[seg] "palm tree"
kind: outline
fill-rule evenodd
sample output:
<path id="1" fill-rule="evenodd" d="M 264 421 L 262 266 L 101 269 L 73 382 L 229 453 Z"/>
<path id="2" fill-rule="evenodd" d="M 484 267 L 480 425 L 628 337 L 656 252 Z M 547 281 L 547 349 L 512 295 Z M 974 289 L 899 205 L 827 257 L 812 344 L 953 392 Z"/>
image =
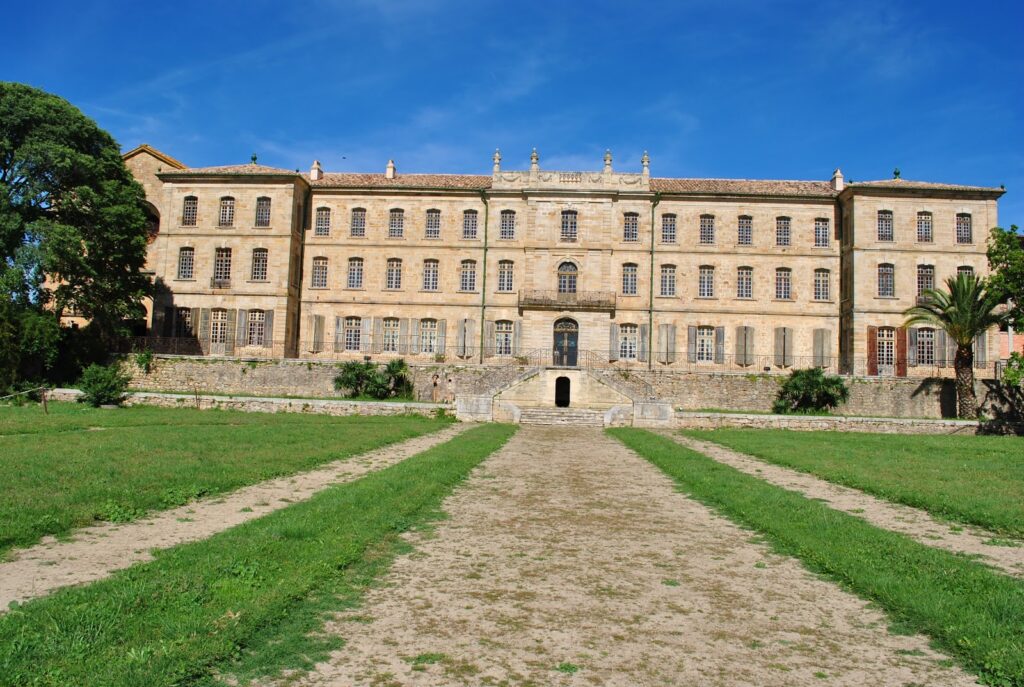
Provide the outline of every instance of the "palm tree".
<path id="1" fill-rule="evenodd" d="M 962 418 L 977 418 L 978 408 L 974 385 L 973 361 L 974 356 L 972 347 L 976 337 L 1004 320 L 1005 314 L 996 311 L 1000 304 L 999 296 L 988 289 L 986 280 L 967 273 L 961 273 L 954 277 L 948 278 L 945 283 L 948 290 L 929 289 L 924 292 L 919 304 L 906 310 L 904 314 L 907 318 L 905 325 L 928 324 L 944 330 L 948 338 L 956 343 L 957 349 L 954 360 L 958 416 Z"/>

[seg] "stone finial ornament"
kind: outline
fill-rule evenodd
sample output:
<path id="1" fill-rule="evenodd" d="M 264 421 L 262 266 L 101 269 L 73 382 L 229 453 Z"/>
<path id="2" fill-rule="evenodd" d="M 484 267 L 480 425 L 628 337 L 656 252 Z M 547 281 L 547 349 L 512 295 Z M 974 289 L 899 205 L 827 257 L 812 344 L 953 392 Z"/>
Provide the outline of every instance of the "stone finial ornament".
<path id="1" fill-rule="evenodd" d="M 396 167 L 395 163 L 393 159 L 389 159 L 386 167 L 385 176 L 386 179 L 394 179 L 396 175 Z"/>
<path id="2" fill-rule="evenodd" d="M 901 173 L 899 168 L 898 167 L 894 169 L 893 174 L 893 178 L 896 179 L 900 179 L 900 177 Z"/>
<path id="3" fill-rule="evenodd" d="M 645 150 L 643 153 L 641 160 L 642 168 L 642 173 L 644 177 L 649 177 L 650 171 L 650 159 L 647 151 Z"/>
<path id="4" fill-rule="evenodd" d="M 612 173 L 612 155 L 610 149 L 606 149 L 604 156 L 604 167 L 603 171 L 606 173 Z"/>
<path id="5" fill-rule="evenodd" d="M 257 155 L 258 154 L 254 153 L 251 156 L 251 164 L 255 165 L 256 163 L 257 165 Z"/>
<path id="6" fill-rule="evenodd" d="M 319 180 L 323 178 L 323 170 L 321 164 L 319 160 L 314 160 L 314 161 L 310 170 L 310 178 L 313 182 Z"/>
<path id="7" fill-rule="evenodd" d="M 495 152 L 493 156 L 493 173 L 497 175 L 500 171 L 500 165 L 502 157 L 499 149 L 496 148 Z"/>
<path id="8" fill-rule="evenodd" d="M 530 158 L 531 162 L 530 169 L 531 172 L 535 171 L 539 171 L 539 155 L 536 148 L 533 148 Z"/>

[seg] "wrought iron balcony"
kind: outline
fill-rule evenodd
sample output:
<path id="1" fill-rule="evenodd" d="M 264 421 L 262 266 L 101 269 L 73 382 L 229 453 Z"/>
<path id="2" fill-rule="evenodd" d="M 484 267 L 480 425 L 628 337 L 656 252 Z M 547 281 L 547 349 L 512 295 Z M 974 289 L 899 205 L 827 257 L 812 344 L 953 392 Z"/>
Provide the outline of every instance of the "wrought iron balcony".
<path id="1" fill-rule="evenodd" d="M 518 303 L 520 309 L 580 310 L 603 311 L 614 311 L 616 306 L 616 296 L 615 292 L 595 291 L 583 291 L 568 293 L 561 292 L 554 290 L 521 290 L 519 294 Z"/>

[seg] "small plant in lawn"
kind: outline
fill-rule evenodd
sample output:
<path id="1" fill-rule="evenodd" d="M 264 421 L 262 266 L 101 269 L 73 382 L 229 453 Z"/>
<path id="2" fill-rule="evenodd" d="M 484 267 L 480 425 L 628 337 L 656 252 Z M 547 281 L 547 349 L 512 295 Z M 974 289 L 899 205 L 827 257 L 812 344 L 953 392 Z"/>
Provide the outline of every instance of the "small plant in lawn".
<path id="1" fill-rule="evenodd" d="M 96 407 L 103 405 L 117 405 L 122 402 L 130 380 L 129 376 L 122 371 L 118 362 L 107 366 L 92 364 L 84 370 L 78 386 L 83 393 L 80 400 Z"/>
<path id="2" fill-rule="evenodd" d="M 773 405 L 773 413 L 801 413 L 826 412 L 833 409 L 848 399 L 849 392 L 843 380 L 839 376 L 825 374 L 821 368 L 816 367 L 802 370 L 794 370 L 781 386 L 776 400 Z"/>
<path id="3" fill-rule="evenodd" d="M 564 662 L 559 664 L 556 668 L 557 671 L 567 674 L 573 674 L 579 671 L 579 666 L 568 662 Z"/>

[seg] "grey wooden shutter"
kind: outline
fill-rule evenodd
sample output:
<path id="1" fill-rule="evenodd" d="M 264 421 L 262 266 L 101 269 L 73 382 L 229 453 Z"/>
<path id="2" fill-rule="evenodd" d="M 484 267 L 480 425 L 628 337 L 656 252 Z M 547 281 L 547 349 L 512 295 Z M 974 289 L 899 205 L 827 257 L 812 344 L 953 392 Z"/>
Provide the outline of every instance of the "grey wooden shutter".
<path id="1" fill-rule="evenodd" d="M 697 362 L 696 361 L 697 331 L 697 326 L 690 325 L 692 326 L 688 326 L 687 357 L 688 362 L 693 363 Z"/>
<path id="2" fill-rule="evenodd" d="M 735 356 L 735 360 L 738 365 L 748 365 L 746 345 L 745 326 L 737 326 L 735 329 L 735 340 L 734 344 Z"/>
<path id="3" fill-rule="evenodd" d="M 334 352 L 339 352 L 344 350 L 344 325 L 343 318 L 339 316 L 335 316 L 335 323 L 334 346 Z"/>
<path id="4" fill-rule="evenodd" d="M 417 318 L 410 318 L 409 322 L 410 334 L 409 350 L 410 354 L 419 354 L 421 351 L 421 320 Z"/>
<path id="5" fill-rule="evenodd" d="M 984 368 L 987 364 L 987 332 L 982 332 L 974 339 L 974 363 L 976 368 Z"/>
<path id="6" fill-rule="evenodd" d="M 484 341 L 485 356 L 489 357 L 496 354 L 495 323 L 493 320 L 486 320 L 485 323 L 485 343 Z"/>
<path id="7" fill-rule="evenodd" d="M 939 367 L 947 367 L 947 362 L 946 353 L 947 349 L 946 340 L 947 339 L 945 331 L 941 329 L 935 329 L 935 355 L 936 365 Z"/>
<path id="8" fill-rule="evenodd" d="M 447 323 L 446 319 L 437 320 L 437 352 L 440 354 L 445 354 L 447 339 L 446 335 Z"/>
<path id="9" fill-rule="evenodd" d="M 755 341 L 754 328 L 748 325 L 745 329 L 745 345 L 747 360 L 748 364 L 754 364 L 755 360 Z"/>
<path id="10" fill-rule="evenodd" d="M 832 351 L 831 350 L 832 334 L 831 330 L 826 329 L 822 329 L 822 367 L 827 368 L 831 366 Z"/>
<path id="11" fill-rule="evenodd" d="M 784 364 L 788 367 L 793 366 L 794 362 L 793 348 L 794 348 L 793 330 L 789 327 L 784 327 Z"/>
<path id="12" fill-rule="evenodd" d="M 236 338 L 236 347 L 245 347 L 248 343 L 248 310 L 239 308 L 237 317 Z"/>
<path id="13" fill-rule="evenodd" d="M 236 329 L 236 309 L 228 309 L 226 315 L 226 332 L 224 350 L 226 355 L 232 355 L 234 352 L 234 345 Z"/>
<path id="14" fill-rule="evenodd" d="M 477 326 L 474 319 L 466 319 L 466 356 L 472 356 L 476 347 L 477 333 Z"/>
<path id="15" fill-rule="evenodd" d="M 522 347 L 521 343 L 522 333 L 522 324 L 520 320 L 515 320 L 513 323 L 513 346 L 512 351 L 514 356 L 518 356 L 522 355 Z"/>
<path id="16" fill-rule="evenodd" d="M 638 347 L 638 360 L 643 362 L 648 361 L 650 329 L 648 324 L 641 324 L 639 328 L 639 335 L 640 339 Z"/>
<path id="17" fill-rule="evenodd" d="M 466 355 L 466 319 L 459 319 L 457 322 L 457 329 L 456 336 L 457 334 L 456 347 L 456 355 L 462 357 Z"/>
<path id="18" fill-rule="evenodd" d="M 373 352 L 378 353 L 382 352 L 384 342 L 383 331 L 384 323 L 383 318 L 377 318 L 373 319 L 373 333 L 372 348 Z"/>
<path id="19" fill-rule="evenodd" d="M 720 326 L 715 328 L 715 347 L 714 360 L 716 364 L 724 364 L 725 336 L 725 328 Z"/>
<path id="20" fill-rule="evenodd" d="M 676 361 L 676 324 L 669 324 L 667 331 L 667 341 L 668 345 L 666 353 L 666 362 L 671 364 Z"/>
<path id="21" fill-rule="evenodd" d="M 619 349 L 620 329 L 618 324 L 614 323 L 610 323 L 609 328 L 609 361 L 615 361 L 619 359 Z"/>
<path id="22" fill-rule="evenodd" d="M 314 317 L 313 335 L 315 352 L 321 352 L 324 350 L 325 316 L 321 315 L 318 315 Z M 365 325 L 367 321 L 364 317 L 363 321 L 364 326 L 362 335 L 365 336 L 366 332 Z"/>
<path id="23" fill-rule="evenodd" d="M 409 318 L 402 318 L 399 322 L 399 332 L 398 353 L 404 355 L 409 353 L 410 345 Z"/>
<path id="24" fill-rule="evenodd" d="M 814 367 L 824 367 L 823 358 L 823 353 L 822 349 L 823 345 L 823 336 L 824 330 L 820 329 L 813 329 L 813 354 L 812 363 Z"/>
<path id="25" fill-rule="evenodd" d="M 780 367 L 784 366 L 785 362 L 785 327 L 776 327 L 774 330 L 774 365 Z"/>
<path id="26" fill-rule="evenodd" d="M 316 352 L 314 342 L 315 316 L 310 314 L 305 317 L 305 325 L 303 334 L 305 338 L 306 350 L 310 352 Z"/>
<path id="27" fill-rule="evenodd" d="M 208 344 L 210 340 L 211 330 L 211 311 L 207 308 L 202 308 L 200 311 L 199 328 L 199 337 L 201 342 Z"/>
<path id="28" fill-rule="evenodd" d="M 274 309 L 269 309 L 265 311 L 264 335 L 263 348 L 273 348 L 274 338 Z"/>
<path id="29" fill-rule="evenodd" d="M 189 334 L 192 336 L 198 337 L 201 318 L 201 308 L 191 308 L 191 321 Z"/>
<path id="30" fill-rule="evenodd" d="M 915 367 L 918 365 L 917 352 L 918 330 L 917 328 L 909 328 L 907 334 L 908 338 L 907 355 L 907 362 L 909 367 Z"/>
<path id="31" fill-rule="evenodd" d="M 656 352 L 656 360 L 660 363 L 665 363 L 667 360 L 667 324 L 658 324 L 658 340 Z"/>
<path id="32" fill-rule="evenodd" d="M 370 346 L 372 339 L 372 318 L 364 317 L 360 319 L 361 321 L 360 348 L 362 352 L 366 353 L 370 351 Z"/>

